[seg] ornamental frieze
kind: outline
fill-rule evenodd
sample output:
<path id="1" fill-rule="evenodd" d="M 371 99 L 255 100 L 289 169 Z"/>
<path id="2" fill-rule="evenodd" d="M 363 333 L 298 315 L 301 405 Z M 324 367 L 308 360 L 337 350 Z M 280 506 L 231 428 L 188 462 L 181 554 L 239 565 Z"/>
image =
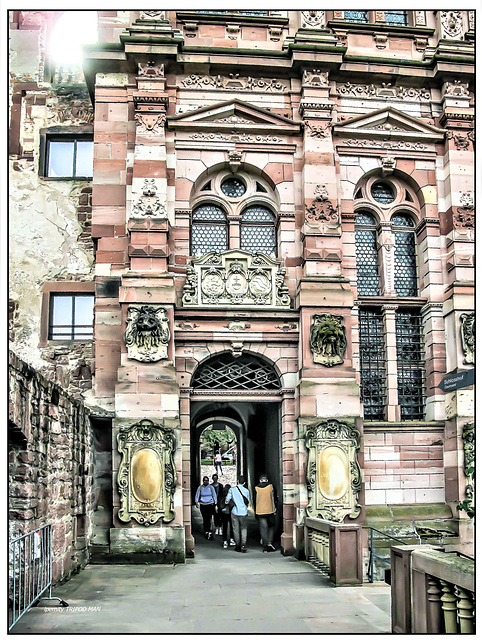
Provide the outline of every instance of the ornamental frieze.
<path id="1" fill-rule="evenodd" d="M 396 141 L 378 140 L 348 139 L 342 141 L 341 144 L 353 147 L 369 148 L 372 147 L 393 150 L 426 150 L 428 145 L 418 142 Z"/>
<path id="2" fill-rule="evenodd" d="M 187 267 L 186 280 L 183 290 L 182 302 L 185 307 L 206 305 L 219 307 L 232 306 L 253 306 L 289 308 L 291 300 L 288 287 L 285 282 L 286 270 L 280 263 L 261 253 L 252 254 L 241 250 L 233 250 L 222 253 L 211 252 L 195 260 Z"/>
<path id="3" fill-rule="evenodd" d="M 121 426 L 117 438 L 118 450 L 122 457 L 117 477 L 120 501 L 119 519 L 125 523 L 133 519 L 146 526 L 154 524 L 160 519 L 166 523 L 174 519 L 173 501 L 176 483 L 176 474 L 173 456 L 175 449 L 175 437 L 172 429 L 154 423 L 150 420 L 145 419 L 129 427 Z"/>
<path id="4" fill-rule="evenodd" d="M 347 345 L 346 332 L 343 322 L 343 316 L 330 314 L 316 314 L 312 316 L 312 322 L 310 332 L 310 346 L 313 356 L 313 362 L 329 367 L 343 363 Z"/>
<path id="5" fill-rule="evenodd" d="M 321 222 L 334 224 L 335 226 L 339 224 L 340 220 L 338 208 L 334 208 L 328 197 L 328 194 L 324 185 L 318 185 L 315 190 L 315 198 L 310 206 L 305 205 L 305 218 L 308 223 L 317 223 Z"/>
<path id="6" fill-rule="evenodd" d="M 132 217 L 139 217 L 143 218 L 148 217 L 165 218 L 167 214 L 166 207 L 157 195 L 157 187 L 154 179 L 144 179 L 144 183 L 142 189 L 142 196 L 133 203 L 132 208 Z"/>
<path id="7" fill-rule="evenodd" d="M 470 313 L 464 313 L 460 315 L 461 325 L 461 331 L 462 347 L 464 355 L 464 364 L 475 364 L 475 312 Z"/>
<path id="8" fill-rule="evenodd" d="M 127 325 L 124 337 L 129 359 L 137 360 L 143 362 L 156 362 L 168 358 L 168 346 L 171 335 L 166 310 L 165 308 L 154 305 L 133 305 L 128 307 Z"/>
<path id="9" fill-rule="evenodd" d="M 229 133 L 212 132 L 214 133 L 204 133 L 200 132 L 192 134 L 188 137 L 192 140 L 211 141 L 222 141 L 224 142 L 229 141 L 233 142 L 278 144 L 283 142 L 283 139 L 272 135 L 255 135 L 233 131 Z"/>
<path id="10" fill-rule="evenodd" d="M 373 84 L 353 84 L 349 82 L 343 84 L 337 84 L 337 90 L 340 95 L 345 96 L 363 97 L 390 98 L 404 100 L 430 100 L 431 96 L 430 91 L 424 88 L 404 87 L 405 86 L 394 87 L 389 83 L 382 83 L 380 87 Z"/>
<path id="11" fill-rule="evenodd" d="M 335 522 L 342 522 L 346 516 L 352 519 L 357 517 L 361 511 L 361 507 L 357 502 L 358 495 L 361 489 L 361 472 L 357 457 L 357 453 L 360 447 L 360 434 L 357 429 L 349 424 L 335 419 L 331 419 L 312 426 L 307 429 L 305 440 L 308 451 L 307 477 L 308 503 L 306 510 L 309 517 L 317 517 Z"/>
<path id="12" fill-rule="evenodd" d="M 253 91 L 283 93 L 288 90 L 288 86 L 286 82 L 274 79 L 257 78 L 247 77 L 241 77 L 237 74 L 230 74 L 229 77 L 220 75 L 214 76 L 192 74 L 181 81 L 181 86 L 185 88 L 196 89 L 209 89 L 220 90 Z"/>

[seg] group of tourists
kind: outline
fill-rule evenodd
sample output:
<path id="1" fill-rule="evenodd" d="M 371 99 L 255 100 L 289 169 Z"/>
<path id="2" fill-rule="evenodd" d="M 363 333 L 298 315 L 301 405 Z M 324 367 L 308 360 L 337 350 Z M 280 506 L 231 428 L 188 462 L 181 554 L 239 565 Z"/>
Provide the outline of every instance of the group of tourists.
<path id="1" fill-rule="evenodd" d="M 218 475 L 213 473 L 211 485 L 208 476 L 204 476 L 202 483 L 197 490 L 195 498 L 196 506 L 200 509 L 203 520 L 204 536 L 209 540 L 213 540 L 212 523 L 214 518 L 215 535 L 222 535 L 223 547 L 234 546 L 236 552 L 247 553 L 247 540 L 248 508 L 252 508 L 250 493 L 246 486 L 246 478 L 242 475 L 238 478 L 238 483 L 232 487 L 228 484 L 224 485 L 218 482 Z M 277 502 L 277 494 L 274 486 L 270 483 L 266 474 L 262 474 L 259 479 L 259 484 L 255 486 L 254 499 L 254 510 L 259 526 L 263 551 L 267 553 L 275 551 L 273 543 Z"/>

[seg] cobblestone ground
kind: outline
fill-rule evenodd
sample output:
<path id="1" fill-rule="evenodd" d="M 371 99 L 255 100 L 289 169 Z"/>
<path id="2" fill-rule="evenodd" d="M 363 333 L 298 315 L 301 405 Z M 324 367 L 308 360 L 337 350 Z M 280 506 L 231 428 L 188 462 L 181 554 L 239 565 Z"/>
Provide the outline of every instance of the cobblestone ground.
<path id="1" fill-rule="evenodd" d="M 224 485 L 228 483 L 232 486 L 236 484 L 237 480 L 236 465 L 222 465 L 222 473 L 219 477 L 219 482 Z M 207 465 L 203 464 L 201 467 L 201 478 L 206 474 L 209 478 L 212 482 L 212 476 L 215 472 L 215 468 L 213 464 Z"/>

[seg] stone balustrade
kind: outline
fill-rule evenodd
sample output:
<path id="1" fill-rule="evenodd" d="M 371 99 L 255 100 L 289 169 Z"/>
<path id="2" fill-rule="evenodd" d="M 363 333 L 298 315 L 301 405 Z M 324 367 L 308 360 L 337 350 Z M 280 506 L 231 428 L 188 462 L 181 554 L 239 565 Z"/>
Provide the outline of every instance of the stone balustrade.
<path id="1" fill-rule="evenodd" d="M 337 586 L 350 586 L 362 584 L 363 580 L 362 571 L 362 549 L 361 540 L 362 530 L 361 525 L 353 524 L 338 524 L 317 518 L 305 517 L 304 526 L 305 558 L 323 573 L 329 576 L 331 582 Z"/>
<path id="2" fill-rule="evenodd" d="M 452 552 L 444 552 L 439 548 L 434 548 L 429 545 L 392 547 L 392 632 L 397 633 L 474 633 L 474 611 L 475 605 L 474 592 L 475 588 L 474 559 Z"/>

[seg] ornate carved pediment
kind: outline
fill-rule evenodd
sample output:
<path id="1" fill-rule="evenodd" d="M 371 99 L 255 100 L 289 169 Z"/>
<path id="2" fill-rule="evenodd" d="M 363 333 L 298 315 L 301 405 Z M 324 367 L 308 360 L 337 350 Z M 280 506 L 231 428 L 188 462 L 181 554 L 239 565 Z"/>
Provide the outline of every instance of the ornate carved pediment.
<path id="1" fill-rule="evenodd" d="M 133 519 L 146 526 L 156 523 L 160 519 L 167 523 L 174 519 L 173 503 L 176 481 L 176 476 L 173 455 L 175 448 L 175 439 L 173 430 L 146 419 L 129 427 L 121 427 L 117 436 L 118 450 L 122 456 L 117 478 L 121 503 L 118 516 L 121 521 L 128 522 Z"/>
<path id="2" fill-rule="evenodd" d="M 343 358 L 347 347 L 346 332 L 343 322 L 343 316 L 330 314 L 316 314 L 312 316 L 312 321 L 310 333 L 310 347 L 312 351 L 314 362 L 330 367 L 344 362 Z"/>
<path id="3" fill-rule="evenodd" d="M 446 131 L 427 124 L 419 119 L 401 112 L 391 107 L 386 107 L 364 115 L 349 119 L 340 124 L 335 125 L 333 131 L 338 138 L 350 138 L 354 145 L 369 146 L 378 146 L 384 142 L 403 148 L 415 148 L 426 149 L 428 144 L 432 144 L 436 142 L 442 142 Z M 339 144 L 346 144 L 349 142 L 344 140 Z"/>
<path id="4" fill-rule="evenodd" d="M 278 262 L 260 253 L 253 254 L 240 250 L 232 250 L 222 253 L 211 252 L 198 259 L 194 259 L 187 269 L 187 274 L 182 296 L 183 306 L 214 306 L 219 307 L 234 306 L 238 307 L 257 306 L 288 309 L 290 305 L 289 290 L 285 283 L 286 269 Z"/>
<path id="5" fill-rule="evenodd" d="M 307 471 L 307 484 L 309 503 L 307 507 L 307 514 L 312 517 L 318 517 L 335 522 L 342 522 L 347 515 L 351 518 L 356 518 L 362 509 L 357 503 L 357 497 L 361 487 L 361 473 L 357 458 L 357 453 L 360 447 L 360 434 L 356 428 L 347 423 L 333 419 L 321 422 L 308 428 L 306 435 L 306 446 L 309 452 Z"/>
<path id="6" fill-rule="evenodd" d="M 156 362 L 169 357 L 167 352 L 169 341 L 171 336 L 166 311 L 163 307 L 159 307 L 155 305 L 133 305 L 128 307 L 127 327 L 124 336 L 128 352 L 128 358 L 144 362 Z"/>
<path id="7" fill-rule="evenodd" d="M 300 132 L 300 124 L 288 118 L 274 114 L 267 110 L 237 99 L 226 101 L 211 106 L 205 107 L 183 114 L 168 117 L 168 125 L 170 129 L 177 129 L 208 132 L 226 132 L 239 131 L 245 133 L 255 132 L 282 133 L 289 135 Z"/>

